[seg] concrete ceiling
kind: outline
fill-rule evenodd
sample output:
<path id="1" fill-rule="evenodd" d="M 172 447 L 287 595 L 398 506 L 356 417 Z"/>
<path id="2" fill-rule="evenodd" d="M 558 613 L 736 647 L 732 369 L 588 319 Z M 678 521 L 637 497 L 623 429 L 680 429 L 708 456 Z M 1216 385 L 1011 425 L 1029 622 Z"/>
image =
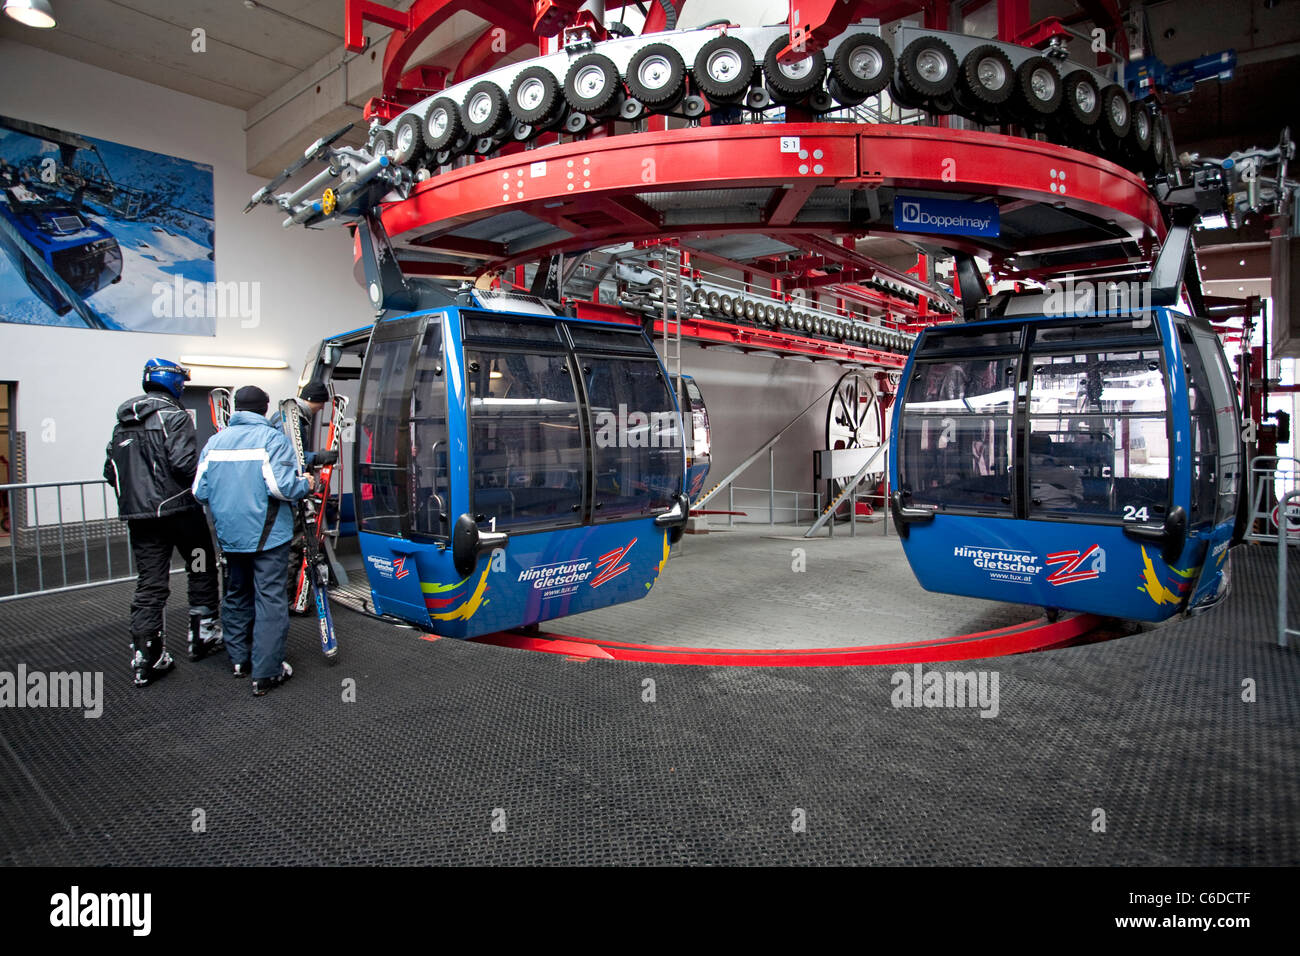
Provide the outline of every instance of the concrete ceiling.
<path id="1" fill-rule="evenodd" d="M 344 142 L 360 143 L 364 137 L 360 116 L 366 100 L 378 93 L 383 44 L 390 30 L 366 24 L 371 49 L 361 54 L 348 54 L 343 47 L 344 0 L 52 0 L 58 24 L 53 30 L 34 30 L 0 16 L 0 36 L 109 70 L 244 111 L 248 172 L 269 177 L 300 156 L 305 144 L 352 121 L 360 127 Z M 452 17 L 428 38 L 411 63 L 434 57 L 457 60 L 486 24 L 463 12 Z M 205 51 L 195 52 L 193 29 L 205 30 Z M 407 10 L 415 0 L 387 0 L 388 6 Z"/>
<path id="2" fill-rule="evenodd" d="M 341 49 L 343 38 L 343 3 L 339 0 L 257 0 L 249 5 L 239 0 L 52 0 L 58 25 L 52 30 L 35 30 L 0 17 L 0 36 L 227 106 L 248 110 L 332 51 Z M 193 52 L 192 30 L 206 30 L 206 52 Z"/>

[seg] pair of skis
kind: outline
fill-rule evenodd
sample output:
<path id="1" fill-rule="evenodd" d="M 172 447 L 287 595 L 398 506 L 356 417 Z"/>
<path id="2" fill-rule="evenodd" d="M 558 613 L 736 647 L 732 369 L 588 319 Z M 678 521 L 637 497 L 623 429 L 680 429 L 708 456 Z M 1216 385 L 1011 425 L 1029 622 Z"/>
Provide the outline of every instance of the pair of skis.
<path id="1" fill-rule="evenodd" d="M 331 462 L 320 469 L 316 490 L 300 501 L 298 505 L 303 530 L 304 554 L 299 567 L 294 602 L 295 610 L 302 611 L 306 609 L 308 593 L 313 597 L 317 613 L 322 652 L 328 660 L 337 660 L 338 649 L 334 625 L 327 594 L 330 573 L 328 560 L 323 551 L 324 537 L 324 519 L 334 466 Z M 299 422 L 299 410 L 295 399 L 288 399 L 281 403 L 282 426 L 296 453 L 301 471 L 306 471 L 305 454 Z M 340 425 L 347 403 L 346 397 L 334 395 L 331 401 L 331 417 L 326 444 L 327 449 L 337 454 L 341 441 Z"/>
<path id="2" fill-rule="evenodd" d="M 334 625 L 327 595 L 329 576 L 328 562 L 321 551 L 323 536 L 323 516 L 329 493 L 333 468 L 332 464 L 321 468 L 317 490 L 298 503 L 305 543 L 304 555 L 298 570 L 294 601 L 295 611 L 306 611 L 308 592 L 313 595 L 317 611 L 322 652 L 331 662 L 337 659 L 338 649 Z M 281 403 L 281 416 L 284 430 L 297 456 L 300 471 L 306 470 L 304 449 L 299 424 L 299 412 L 294 398 Z M 209 402 L 212 423 L 217 432 L 226 427 L 233 412 L 233 396 L 229 389 L 217 388 L 210 391 Z M 341 437 L 338 427 L 347 404 L 346 396 L 334 396 L 327 446 L 332 451 L 338 452 Z"/>

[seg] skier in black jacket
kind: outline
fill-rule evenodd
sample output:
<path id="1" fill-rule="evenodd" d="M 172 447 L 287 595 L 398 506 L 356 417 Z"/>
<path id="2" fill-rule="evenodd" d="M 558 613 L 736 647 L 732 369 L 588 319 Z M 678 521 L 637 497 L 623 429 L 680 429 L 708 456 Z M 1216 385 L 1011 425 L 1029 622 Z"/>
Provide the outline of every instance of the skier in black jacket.
<path id="1" fill-rule="evenodd" d="M 146 393 L 123 402 L 117 411 L 117 420 L 106 454 L 104 477 L 115 487 L 120 518 L 128 522 L 132 551 L 138 570 L 137 586 L 131 607 L 130 628 L 134 653 L 132 664 L 135 685 L 142 688 L 174 666 L 164 644 L 164 610 L 169 594 L 170 561 L 174 549 L 179 551 L 186 566 L 190 617 L 189 658 L 196 661 L 223 646 L 218 616 L 219 594 L 216 561 L 210 531 L 202 508 L 190 493 L 198 462 L 194 423 L 180 402 L 184 382 L 190 378 L 188 370 L 169 360 L 154 358 L 145 363 L 142 384 Z"/>

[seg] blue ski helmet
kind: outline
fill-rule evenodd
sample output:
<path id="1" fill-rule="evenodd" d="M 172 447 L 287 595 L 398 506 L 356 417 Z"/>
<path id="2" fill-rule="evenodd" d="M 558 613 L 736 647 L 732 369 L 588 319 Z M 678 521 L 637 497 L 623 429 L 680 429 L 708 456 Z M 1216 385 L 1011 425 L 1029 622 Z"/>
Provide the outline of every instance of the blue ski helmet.
<path id="1" fill-rule="evenodd" d="M 190 380 L 191 376 L 189 370 L 172 361 L 161 358 L 152 358 L 146 362 L 143 372 L 142 387 L 147 389 L 151 384 L 165 389 L 178 400 L 182 399 L 183 383 Z"/>

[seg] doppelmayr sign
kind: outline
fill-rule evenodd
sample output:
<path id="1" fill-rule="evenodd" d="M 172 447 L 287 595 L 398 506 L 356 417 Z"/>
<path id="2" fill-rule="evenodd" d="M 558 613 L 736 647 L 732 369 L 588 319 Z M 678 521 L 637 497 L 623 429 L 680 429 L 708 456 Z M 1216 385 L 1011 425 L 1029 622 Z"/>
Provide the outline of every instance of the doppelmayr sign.
<path id="1" fill-rule="evenodd" d="M 998 207 L 993 203 L 957 201 L 897 195 L 893 203 L 895 229 L 902 232 L 966 235 L 984 237 L 996 237 L 1001 233 Z"/>

